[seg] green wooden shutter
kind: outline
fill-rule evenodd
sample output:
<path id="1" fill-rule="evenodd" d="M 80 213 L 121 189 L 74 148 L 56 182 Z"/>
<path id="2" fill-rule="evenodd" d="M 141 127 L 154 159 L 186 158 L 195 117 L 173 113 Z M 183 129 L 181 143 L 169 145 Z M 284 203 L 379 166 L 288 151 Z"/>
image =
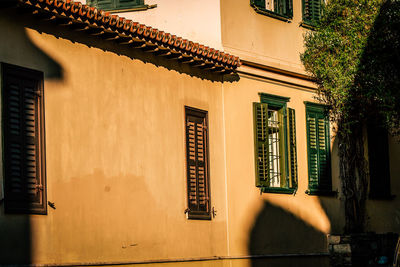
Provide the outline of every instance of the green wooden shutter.
<path id="1" fill-rule="evenodd" d="M 318 188 L 318 178 L 319 174 L 318 161 L 317 132 L 317 119 L 315 113 L 307 112 L 307 134 L 308 156 L 308 161 L 309 183 L 309 188 L 317 190 Z"/>
<path id="2" fill-rule="evenodd" d="M 187 151 L 187 168 L 188 198 L 189 218 L 200 219 L 210 219 L 210 201 L 209 190 L 208 167 L 208 141 L 207 118 L 207 112 L 196 110 L 186 107 L 186 129 Z"/>
<path id="3" fill-rule="evenodd" d="M 265 6 L 265 0 L 251 0 L 251 3 L 260 8 L 263 8 L 264 10 Z"/>
<path id="4" fill-rule="evenodd" d="M 325 113 L 320 113 L 317 115 L 317 119 L 318 127 L 317 125 L 318 133 L 318 153 L 319 159 L 318 157 L 319 163 L 319 190 L 331 191 L 331 181 L 330 158 L 330 151 L 329 124 L 329 120 Z"/>
<path id="5" fill-rule="evenodd" d="M 132 7 L 144 5 L 144 0 L 118 0 L 117 3 L 117 8 L 123 9 L 126 8 L 132 8 Z"/>
<path id="6" fill-rule="evenodd" d="M 303 21 L 307 23 L 314 24 L 319 21 L 321 13 L 321 0 L 303 0 Z"/>
<path id="7" fill-rule="evenodd" d="M 275 0 L 274 3 L 274 12 L 279 13 L 277 14 L 283 15 L 290 18 L 293 16 L 292 0 Z"/>
<path id="8" fill-rule="evenodd" d="M 269 154 L 268 131 L 268 105 L 263 103 L 253 103 L 254 134 L 255 144 L 255 156 L 256 178 L 256 186 L 261 187 L 268 187 L 270 183 L 269 178 Z"/>
<path id="9" fill-rule="evenodd" d="M 295 110 L 290 108 L 288 108 L 288 133 L 289 131 L 288 138 L 288 148 L 289 164 L 290 188 L 296 188 L 297 186 L 297 176 L 298 178 L 297 169 L 297 154 L 296 133 L 296 129 Z"/>
<path id="10" fill-rule="evenodd" d="M 44 171 L 44 159 L 42 143 L 42 135 L 41 128 L 43 121 L 41 114 L 43 106 L 40 98 L 42 94 L 41 89 L 43 74 L 38 72 L 5 64 L 3 64 L 3 104 L 4 136 L 5 204 L 5 211 L 9 213 L 27 213 L 46 214 L 46 189 Z"/>
<path id="11" fill-rule="evenodd" d="M 329 119 L 323 108 L 319 110 L 315 109 L 306 111 L 307 115 L 307 136 L 308 158 L 309 184 L 309 189 L 314 190 L 327 191 L 331 191 L 331 180 L 330 157 Z"/>
<path id="12" fill-rule="evenodd" d="M 386 129 L 382 127 L 376 126 L 376 124 L 369 124 L 367 128 L 368 138 L 369 171 L 370 175 L 370 197 L 387 197 L 391 195 L 390 188 L 390 175 L 389 154 L 388 137 L 388 133 Z"/>

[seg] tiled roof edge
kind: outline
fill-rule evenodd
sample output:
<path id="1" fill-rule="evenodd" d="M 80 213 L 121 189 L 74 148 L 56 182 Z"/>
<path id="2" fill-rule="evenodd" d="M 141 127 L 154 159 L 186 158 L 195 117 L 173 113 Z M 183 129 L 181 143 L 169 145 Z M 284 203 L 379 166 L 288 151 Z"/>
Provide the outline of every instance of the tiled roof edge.
<path id="1" fill-rule="evenodd" d="M 156 53 L 158 55 L 188 63 L 194 66 L 213 71 L 223 73 L 230 73 L 235 71 L 241 64 L 239 57 L 191 41 L 131 20 L 104 11 L 72 0 L 17 0 L 20 6 L 32 8 L 34 14 L 46 16 L 46 19 L 52 20 L 61 25 L 69 25 L 74 28 L 87 31 L 89 34 L 102 36 L 107 40 L 114 40 L 122 44 L 129 44 L 135 47 L 141 48 L 147 51 Z"/>

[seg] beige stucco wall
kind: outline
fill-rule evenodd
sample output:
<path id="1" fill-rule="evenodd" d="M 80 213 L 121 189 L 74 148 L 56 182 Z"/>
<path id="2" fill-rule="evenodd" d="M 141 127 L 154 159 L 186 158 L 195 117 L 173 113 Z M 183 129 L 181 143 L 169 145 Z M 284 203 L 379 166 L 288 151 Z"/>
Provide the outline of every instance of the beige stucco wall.
<path id="1" fill-rule="evenodd" d="M 1 262 L 29 261 L 35 263 L 89 263 L 139 261 L 144 260 L 207 257 L 226 255 L 225 188 L 222 110 L 222 86 L 220 82 L 200 78 L 128 57 L 29 29 L 14 24 L 1 15 L 0 20 L 0 32 L 3 40 L 0 44 L 0 61 L 44 71 L 47 184 L 48 200 L 55 203 L 56 209 L 48 208 L 48 215 L 4 215 L 4 206 L 0 206 L 0 232 Z M 186 208 L 185 125 L 184 109 L 185 105 L 209 111 L 209 142 L 211 203 L 219 213 L 210 221 L 188 220 L 184 212 Z M 20 251 L 21 244 L 26 244 L 26 249 Z"/>
<path id="2" fill-rule="evenodd" d="M 250 0 L 237 1 L 225 0 L 221 0 L 221 10 L 222 42 L 225 50 L 237 54 L 240 58 L 266 65 L 272 66 L 302 73 L 303 69 L 299 58 L 299 54 L 303 49 L 303 33 L 305 33 L 305 29 L 299 26 L 301 19 L 301 0 L 293 0 L 293 19 L 289 22 L 285 22 L 271 17 L 256 13 L 254 9 L 250 5 Z"/>

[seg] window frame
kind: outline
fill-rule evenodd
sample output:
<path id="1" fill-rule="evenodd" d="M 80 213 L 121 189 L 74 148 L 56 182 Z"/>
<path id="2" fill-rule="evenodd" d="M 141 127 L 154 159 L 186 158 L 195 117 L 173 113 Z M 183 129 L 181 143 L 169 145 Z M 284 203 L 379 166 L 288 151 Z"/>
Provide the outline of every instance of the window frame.
<path id="1" fill-rule="evenodd" d="M 186 210 L 188 219 L 203 220 L 211 220 L 212 216 L 211 207 L 210 177 L 209 164 L 209 136 L 208 115 L 208 111 L 203 110 L 195 108 L 189 106 L 185 106 L 185 133 L 186 145 L 185 143 L 186 151 L 186 160 L 187 200 L 187 208 Z M 206 211 L 200 209 L 196 210 L 191 209 L 190 196 L 190 171 L 189 164 L 190 166 L 189 133 L 189 129 L 187 125 L 188 124 L 189 116 L 204 120 L 204 128 L 205 130 L 203 134 L 204 156 L 205 157 L 204 161 L 205 167 L 204 174 L 206 177 L 204 178 L 205 184 L 205 190 L 207 205 Z M 196 168 L 196 193 L 198 190 L 198 186 L 197 165 Z M 197 204 L 198 206 L 201 204 Z"/>
<path id="2" fill-rule="evenodd" d="M 100 0 L 87 0 L 87 4 L 90 6 L 93 6 L 105 11 L 110 11 L 114 13 L 120 12 L 139 11 L 145 10 L 149 9 L 149 5 L 145 4 L 144 0 L 131 0 L 132 3 L 126 3 L 122 5 L 121 6 L 120 0 L 109 0 L 112 2 L 109 4 L 104 4 L 102 5 L 97 2 Z M 137 4 L 133 4 L 134 1 L 140 2 Z"/>
<path id="3" fill-rule="evenodd" d="M 269 10 L 265 8 L 265 4 L 265 0 L 260 0 L 264 2 L 264 7 L 258 4 L 256 0 L 250 0 L 250 4 L 257 13 L 271 17 L 282 21 L 287 22 L 291 21 L 293 18 L 293 0 L 285 0 L 288 11 L 289 14 L 282 14 L 275 11 Z"/>
<path id="4" fill-rule="evenodd" d="M 2 133 L 3 151 L 2 157 L 3 163 L 4 205 L 6 214 L 32 214 L 47 215 L 47 181 L 46 177 L 45 136 L 44 91 L 44 76 L 43 72 L 19 66 L 1 62 L 0 65 L 1 70 L 0 72 L 1 100 L 2 106 L 1 111 L 2 125 L 1 129 Z M 5 132 L 8 130 L 6 123 L 8 119 L 7 109 L 5 88 L 7 79 L 6 75 L 15 76 L 33 80 L 36 82 L 36 95 L 35 106 L 38 110 L 35 114 L 36 121 L 35 126 L 38 135 L 35 139 L 35 154 L 39 149 L 39 152 L 36 158 L 36 165 L 39 170 L 36 174 L 35 179 L 40 182 L 38 191 L 39 190 L 43 191 L 40 198 L 41 203 L 37 206 L 37 202 L 26 200 L 21 201 L 13 198 L 9 188 L 8 173 L 8 160 L 5 152 L 7 139 L 13 137 L 7 137 L 11 134 Z M 21 151 L 25 151 L 26 147 L 24 146 Z M 24 181 L 26 182 L 26 178 L 23 177 Z M 25 138 L 21 136 L 20 139 Z M 24 143 L 27 141 L 21 141 Z"/>
<path id="5" fill-rule="evenodd" d="M 321 195 L 332 196 L 337 194 L 337 192 L 332 190 L 332 181 L 331 146 L 330 131 L 329 110 L 329 106 L 322 104 L 306 101 L 304 101 L 305 106 L 306 132 L 307 151 L 308 181 L 308 188 L 305 193 L 309 195 Z M 328 165 L 327 175 L 329 175 L 324 179 L 328 179 L 321 184 L 321 177 L 318 171 L 318 183 L 317 188 L 311 188 L 311 162 L 310 158 L 311 154 L 310 138 L 309 133 L 310 132 L 309 128 L 308 115 L 309 113 L 322 114 L 324 118 L 325 144 L 326 157 L 327 157 L 326 161 Z M 318 169 L 319 171 L 321 166 L 320 155 L 318 151 L 317 158 Z M 318 130 L 318 124 L 314 127 Z M 318 137 L 316 137 L 316 141 L 318 144 Z M 325 184 L 325 187 L 321 186 Z"/>
<path id="6" fill-rule="evenodd" d="M 262 193 L 272 193 L 289 194 L 293 194 L 297 189 L 297 178 L 291 176 L 289 165 L 289 153 L 288 132 L 287 103 L 291 99 L 288 97 L 279 96 L 265 93 L 259 93 L 260 99 L 260 104 L 267 104 L 269 109 L 275 110 L 282 114 L 282 125 L 280 128 L 281 136 L 280 145 L 279 143 L 281 159 L 280 157 L 281 175 L 280 180 L 282 180 L 282 177 L 287 180 L 287 187 L 273 187 L 262 185 L 259 182 L 258 159 L 256 128 L 256 117 L 255 110 L 253 115 L 254 125 L 254 146 L 255 164 L 256 186 L 260 189 Z M 296 167 L 296 176 L 297 174 L 297 165 Z M 289 185 L 292 184 L 292 187 Z"/>

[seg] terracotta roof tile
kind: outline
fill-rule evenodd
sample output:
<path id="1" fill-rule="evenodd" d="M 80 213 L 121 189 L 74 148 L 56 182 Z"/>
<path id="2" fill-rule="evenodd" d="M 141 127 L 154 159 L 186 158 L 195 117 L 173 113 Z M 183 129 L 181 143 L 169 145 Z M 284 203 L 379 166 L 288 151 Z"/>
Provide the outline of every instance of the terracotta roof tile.
<path id="1" fill-rule="evenodd" d="M 17 0 L 21 6 L 33 9 L 33 12 L 39 13 L 60 24 L 75 26 L 81 30 L 85 30 L 94 35 L 110 35 L 106 40 L 117 40 L 122 43 L 133 43 L 137 47 L 145 48 L 153 52 L 163 52 L 158 55 L 174 58 L 183 59 L 185 63 L 190 63 L 196 66 L 204 67 L 211 70 L 226 73 L 230 73 L 240 66 L 240 59 L 237 57 L 195 42 L 165 32 L 113 14 L 72 0 Z"/>

